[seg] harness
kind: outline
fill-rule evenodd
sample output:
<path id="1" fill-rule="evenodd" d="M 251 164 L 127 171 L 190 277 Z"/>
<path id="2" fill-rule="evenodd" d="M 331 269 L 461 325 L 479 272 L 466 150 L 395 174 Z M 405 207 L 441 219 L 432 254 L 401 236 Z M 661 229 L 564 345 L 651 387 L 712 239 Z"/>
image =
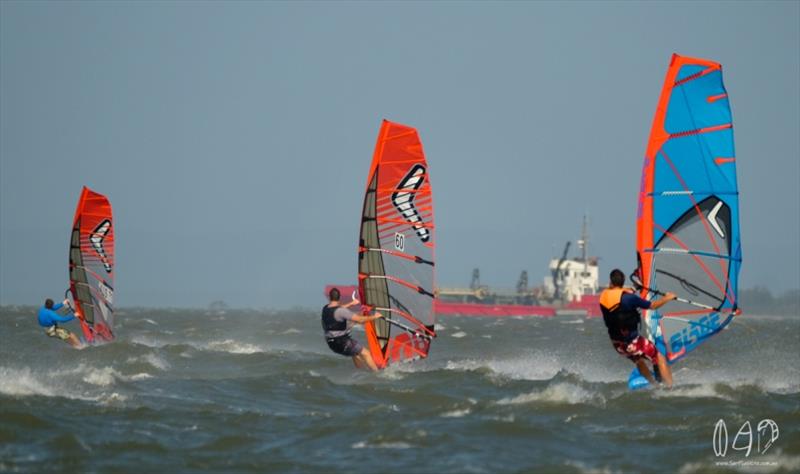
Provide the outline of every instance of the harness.
<path id="1" fill-rule="evenodd" d="M 332 307 L 327 305 L 323 307 L 321 317 L 322 327 L 326 334 L 332 331 L 345 331 L 347 328 L 347 321 L 339 321 L 335 319 L 334 314 L 338 306 Z"/>
<path id="2" fill-rule="evenodd" d="M 626 341 L 633 335 L 637 333 L 639 324 L 641 320 L 641 316 L 636 308 L 623 308 L 621 304 L 622 296 L 627 293 L 631 293 L 631 290 L 616 287 L 605 289 L 601 294 L 599 301 L 604 321 L 608 330 L 609 336 L 613 341 Z"/>

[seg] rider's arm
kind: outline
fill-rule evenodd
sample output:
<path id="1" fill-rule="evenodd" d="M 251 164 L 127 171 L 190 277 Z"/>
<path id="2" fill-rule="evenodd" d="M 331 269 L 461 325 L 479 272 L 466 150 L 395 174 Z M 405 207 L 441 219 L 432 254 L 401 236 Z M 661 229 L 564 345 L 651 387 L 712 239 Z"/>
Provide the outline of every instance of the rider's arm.
<path id="1" fill-rule="evenodd" d="M 350 319 L 356 323 L 363 324 L 370 321 L 381 318 L 382 316 L 381 314 L 376 312 L 375 315 L 363 315 L 353 314 Z M 344 308 L 348 308 L 360 304 L 360 302 L 357 298 L 351 299 L 351 301 L 344 305 L 341 306 Z"/>
<path id="2" fill-rule="evenodd" d="M 666 293 L 664 297 L 651 303 L 651 309 L 657 309 L 676 298 L 676 295 L 670 292 Z"/>
<path id="3" fill-rule="evenodd" d="M 657 309 L 675 298 L 674 293 L 668 293 L 661 299 L 654 301 L 649 301 L 644 299 L 633 293 L 628 293 L 623 296 L 627 306 L 643 309 Z"/>
<path id="4" fill-rule="evenodd" d="M 351 300 L 351 301 L 341 306 L 345 307 L 343 308 L 348 308 L 354 306 L 361 304 L 360 303 L 359 299 L 354 296 Z"/>
<path id="5" fill-rule="evenodd" d="M 60 315 L 54 311 L 53 311 L 51 315 L 51 318 L 56 321 L 64 323 L 72 320 L 75 319 L 75 315 L 71 313 L 65 316 Z"/>
<path id="6" fill-rule="evenodd" d="M 382 313 L 377 312 L 373 315 L 352 315 L 352 321 L 357 322 L 355 323 L 363 324 L 367 322 L 382 318 Z"/>

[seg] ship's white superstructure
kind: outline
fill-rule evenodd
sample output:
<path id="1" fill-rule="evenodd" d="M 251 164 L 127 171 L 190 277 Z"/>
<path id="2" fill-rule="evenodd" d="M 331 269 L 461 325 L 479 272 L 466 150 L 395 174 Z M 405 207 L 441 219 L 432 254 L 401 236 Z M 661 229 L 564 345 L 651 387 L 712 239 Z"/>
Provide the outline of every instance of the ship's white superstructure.
<path id="1" fill-rule="evenodd" d="M 549 266 L 551 275 L 557 273 L 559 276 L 557 281 L 558 285 L 558 290 L 564 300 L 568 302 L 581 301 L 583 295 L 594 295 L 598 293 L 599 287 L 599 281 L 598 266 L 596 260 L 590 259 L 587 263 L 577 259 L 573 259 L 562 261 L 559 269 L 559 259 L 551 259 Z M 548 276 L 544 278 L 544 286 L 545 292 L 549 295 L 555 295 L 556 291 L 556 287 L 553 276 Z"/>
<path id="2" fill-rule="evenodd" d="M 576 241 L 581 251 L 581 256 L 571 259 L 566 258 L 569 247 L 569 242 L 561 259 L 555 258 L 550 260 L 549 266 L 550 274 L 544 278 L 544 291 L 550 298 L 567 302 L 580 302 L 584 295 L 596 295 L 599 290 L 599 275 L 597 258 L 587 257 L 588 247 L 587 220 L 584 216 L 581 240 Z"/>

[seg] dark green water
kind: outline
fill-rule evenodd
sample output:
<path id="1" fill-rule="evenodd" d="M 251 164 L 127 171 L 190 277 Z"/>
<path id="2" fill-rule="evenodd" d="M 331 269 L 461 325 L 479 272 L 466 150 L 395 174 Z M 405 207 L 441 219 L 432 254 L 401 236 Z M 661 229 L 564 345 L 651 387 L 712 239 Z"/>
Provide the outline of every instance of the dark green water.
<path id="1" fill-rule="evenodd" d="M 116 343 L 77 351 L 42 334 L 31 311 L 6 308 L 0 314 L 0 472 L 442 472 L 800 472 L 800 318 L 744 317 L 675 368 L 675 389 L 628 392 L 625 381 L 632 365 L 612 352 L 600 320 L 575 318 L 536 319 L 443 318 L 429 359 L 391 368 L 377 375 L 353 370 L 349 360 L 329 352 L 320 334 L 319 314 L 311 310 L 277 312 L 235 311 L 219 314 L 187 310 L 123 310 Z M 750 455 L 729 448 L 725 457 L 715 457 L 711 437 L 718 419 L 726 420 L 731 444 L 742 423 L 751 421 L 754 439 Z M 758 422 L 770 418 L 779 426 L 780 436 L 764 454 L 757 452 Z"/>

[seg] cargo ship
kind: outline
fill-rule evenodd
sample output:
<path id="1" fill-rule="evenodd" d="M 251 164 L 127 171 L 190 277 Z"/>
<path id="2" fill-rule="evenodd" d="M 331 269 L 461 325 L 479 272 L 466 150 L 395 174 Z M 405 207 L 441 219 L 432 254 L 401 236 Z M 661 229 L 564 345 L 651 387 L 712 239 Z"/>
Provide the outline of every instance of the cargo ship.
<path id="1" fill-rule="evenodd" d="M 587 222 L 584 216 L 581 238 L 576 242 L 580 253 L 570 258 L 569 253 L 571 242 L 566 242 L 562 256 L 551 258 L 542 286 L 529 286 L 528 271 L 522 271 L 519 277 L 515 288 L 493 288 L 481 282 L 479 268 L 473 270 L 471 282 L 468 287 L 438 287 L 435 292 L 434 308 L 438 316 L 452 315 L 494 317 L 525 316 L 551 317 L 559 315 L 578 315 L 590 317 L 600 316 L 599 304 L 599 257 L 588 257 L 588 243 Z M 346 303 L 359 291 L 357 285 L 326 285 L 325 294 L 333 287 L 339 288 L 342 295 L 342 301 Z"/>
<path id="2" fill-rule="evenodd" d="M 437 313 L 443 315 L 496 316 L 551 316 L 572 314 L 590 316 L 600 316 L 598 303 L 599 275 L 598 257 L 588 257 L 588 242 L 587 221 L 584 216 L 581 238 L 576 242 L 579 250 L 579 254 L 569 258 L 570 241 L 566 242 L 562 255 L 551 259 L 542 286 L 529 286 L 528 271 L 522 271 L 514 288 L 493 288 L 481 283 L 479 269 L 474 269 L 469 287 L 465 288 L 439 287 L 435 306 Z"/>

